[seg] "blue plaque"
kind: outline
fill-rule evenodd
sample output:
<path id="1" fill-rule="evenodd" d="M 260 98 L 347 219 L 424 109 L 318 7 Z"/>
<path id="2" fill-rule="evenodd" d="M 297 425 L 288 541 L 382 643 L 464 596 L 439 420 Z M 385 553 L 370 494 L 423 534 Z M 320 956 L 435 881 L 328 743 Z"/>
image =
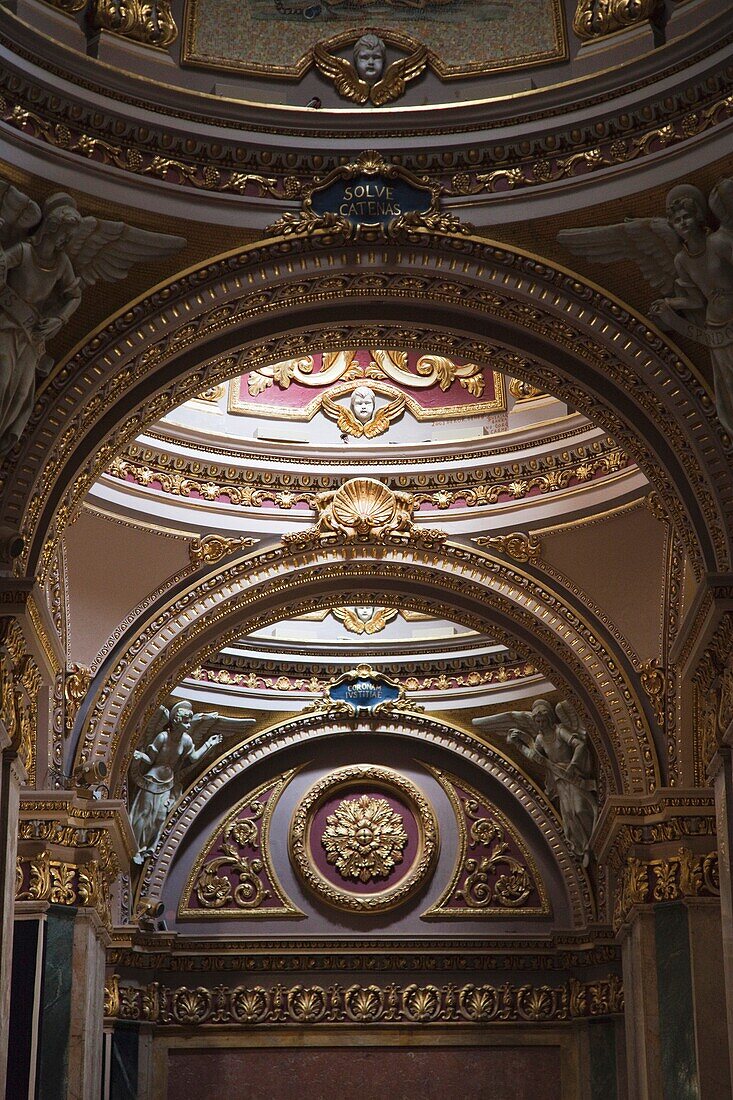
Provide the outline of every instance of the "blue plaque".
<path id="1" fill-rule="evenodd" d="M 327 691 L 332 702 L 343 703 L 352 708 L 357 714 L 361 711 L 373 711 L 381 704 L 389 702 L 396 702 L 400 696 L 400 691 L 399 687 L 385 680 L 368 677 L 361 677 L 352 679 L 345 679 L 331 686 Z"/>
<path id="2" fill-rule="evenodd" d="M 420 186 L 398 175 L 370 174 L 362 173 L 349 178 L 338 178 L 322 188 L 313 191 L 311 198 L 311 208 L 316 215 L 334 214 L 347 219 L 354 225 L 385 226 L 398 217 L 407 213 L 416 212 L 428 213 L 434 204 L 430 188 Z"/>

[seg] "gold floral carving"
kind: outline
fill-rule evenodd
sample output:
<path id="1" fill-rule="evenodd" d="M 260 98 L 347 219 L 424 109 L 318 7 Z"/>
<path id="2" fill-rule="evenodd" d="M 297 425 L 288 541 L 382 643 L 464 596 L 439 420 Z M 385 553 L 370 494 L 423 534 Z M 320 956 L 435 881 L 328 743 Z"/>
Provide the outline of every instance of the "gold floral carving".
<path id="1" fill-rule="evenodd" d="M 272 815 L 280 795 L 295 772 L 291 770 L 275 780 L 270 780 L 247 794 L 209 836 L 194 864 L 182 894 L 178 912 L 179 918 L 230 919 L 295 918 L 305 915 L 288 898 L 277 877 L 270 854 L 270 824 Z M 199 903 L 198 907 L 191 904 L 194 894 Z"/>
<path id="2" fill-rule="evenodd" d="M 331 609 L 331 613 L 349 632 L 359 635 L 364 634 L 371 635 L 382 631 L 399 613 L 397 608 L 391 607 L 384 608 L 374 607 L 370 608 L 371 613 L 368 619 L 361 618 L 355 609 L 350 607 L 335 607 Z"/>
<path id="3" fill-rule="evenodd" d="M 733 612 L 725 612 L 721 621 L 696 670 L 693 679 L 693 696 L 696 735 L 696 757 L 695 761 L 696 781 L 700 786 L 707 786 L 706 769 L 733 720 Z"/>
<path id="4" fill-rule="evenodd" d="M 230 538 L 214 534 L 207 534 L 192 540 L 189 545 L 189 557 L 192 565 L 196 566 L 216 564 L 231 553 L 257 545 L 260 540 L 250 537 L 236 537 Z"/>
<path id="5" fill-rule="evenodd" d="M 322 899 L 338 908 L 357 913 L 373 913 L 394 907 L 410 897 L 424 882 L 433 869 L 438 851 L 438 828 L 436 818 L 428 801 L 416 785 L 398 772 L 373 765 L 354 765 L 335 770 L 311 787 L 296 809 L 290 828 L 289 845 L 291 860 L 306 886 Z M 356 869 L 358 881 L 368 882 L 374 877 L 384 877 L 396 863 L 407 841 L 404 825 L 390 817 L 391 807 L 386 798 L 373 798 L 374 806 L 353 804 L 359 799 L 348 800 L 349 791 L 365 785 L 391 794 L 407 805 L 418 827 L 417 851 L 411 865 L 395 885 L 373 893 L 361 893 L 336 886 L 322 875 L 317 866 L 311 847 L 311 829 L 316 812 L 326 799 L 343 792 L 345 796 L 339 807 L 343 809 L 331 827 L 327 851 L 329 862 L 343 861 L 343 870 L 337 868 L 344 877 L 353 877 L 351 871 Z M 360 812 L 365 821 L 369 810 L 369 825 L 361 824 Z M 358 836 L 360 830 L 364 831 L 364 845 Z M 367 830 L 371 831 L 371 839 L 366 839 Z M 366 854 L 370 849 L 374 860 Z M 338 830 L 343 826 L 343 836 Z"/>
<path id="6" fill-rule="evenodd" d="M 573 30 L 581 40 L 592 40 L 639 24 L 654 18 L 663 7 L 663 0 L 579 0 L 573 20 Z"/>
<path id="7" fill-rule="evenodd" d="M 72 663 L 66 670 L 63 689 L 64 701 L 64 728 L 66 736 L 70 734 L 80 707 L 90 687 L 92 675 L 88 667 L 78 663 Z"/>
<path id="8" fill-rule="evenodd" d="M 535 863 L 524 842 L 506 817 L 495 806 L 487 807 L 487 798 L 455 776 L 430 768 L 448 795 L 456 818 L 459 840 L 456 862 L 450 882 L 440 897 L 423 915 L 423 919 L 464 918 L 474 920 L 488 917 L 505 919 L 515 913 L 519 916 L 549 915 L 550 907 L 545 888 Z M 518 855 L 513 855 L 510 850 L 510 841 Z M 533 893 L 538 901 L 529 903 Z"/>
<path id="9" fill-rule="evenodd" d="M 177 39 L 178 29 L 171 12 L 171 0 L 94 0 L 94 24 L 101 29 L 111 31 L 146 45 L 162 48 L 167 48 Z"/>
<path id="10" fill-rule="evenodd" d="M 408 840 L 402 816 L 392 808 L 387 799 L 363 794 L 359 797 L 343 799 L 328 818 L 321 840 L 329 864 L 333 865 L 343 878 L 368 883 L 376 879 L 387 877 L 395 865 L 402 862 L 402 853 Z"/>
<path id="11" fill-rule="evenodd" d="M 364 368 L 357 362 L 355 350 L 349 350 L 324 353 L 320 370 L 313 374 L 315 362 L 313 355 L 302 356 L 250 371 L 247 376 L 248 393 L 255 396 L 274 385 L 286 390 L 294 381 L 301 386 L 314 388 L 330 386 L 339 381 L 349 382 L 387 379 L 413 389 L 426 389 L 437 385 L 444 393 L 457 381 L 474 397 L 482 396 L 485 387 L 483 368 L 476 363 L 456 364 L 450 357 L 428 354 L 420 356 L 415 364 L 415 373 L 408 369 L 408 354 L 398 350 L 369 349 L 373 360 Z M 500 398 L 495 409 L 504 408 L 500 376 L 494 377 L 495 389 Z M 255 411 L 259 406 L 248 406 L 247 411 Z M 481 412 L 489 411 L 482 404 Z M 229 411 L 237 411 L 236 405 Z"/>
<path id="12" fill-rule="evenodd" d="M 17 619 L 13 617 L 1 617 L 0 622 L 0 716 L 12 746 L 23 766 L 30 785 L 35 781 L 35 753 L 38 719 L 38 695 L 42 681 L 41 674 L 33 657 L 28 651 L 23 632 Z"/>
<path id="13" fill-rule="evenodd" d="M 305 531 L 283 535 L 283 543 L 293 549 L 327 544 L 341 540 L 348 542 L 364 541 L 395 542 L 434 546 L 444 542 L 446 533 L 435 529 L 416 528 L 412 517 L 417 506 L 411 494 L 395 490 L 372 478 L 361 477 L 348 480 L 337 490 L 318 493 L 312 501 L 317 517 L 315 526 Z"/>
<path id="14" fill-rule="evenodd" d="M 60 859 L 53 859 L 47 850 L 35 856 L 19 855 L 16 860 L 16 901 L 49 902 L 53 904 L 94 908 L 107 926 L 111 927 L 110 887 L 120 868 L 109 858 L 101 863 L 95 859 L 80 863 L 73 863 Z"/>
<path id="15" fill-rule="evenodd" d="M 541 558 L 541 541 L 539 536 L 522 532 L 513 532 L 513 533 L 495 536 L 479 536 L 471 540 L 479 546 L 487 547 L 505 555 L 520 563 L 526 563 L 537 564 Z"/>
<path id="16" fill-rule="evenodd" d="M 700 856 L 681 846 L 675 857 L 645 861 L 633 856 L 628 856 L 618 880 L 613 919 L 613 924 L 616 931 L 624 924 L 632 908 L 636 906 L 664 901 L 673 901 L 684 897 L 719 896 L 720 890 L 718 855 L 717 850 Z"/>
<path id="17" fill-rule="evenodd" d="M 312 986 L 282 984 L 208 988 L 169 987 L 156 982 L 144 987 L 121 985 L 119 975 L 113 975 L 105 990 L 105 1015 L 115 1019 L 153 1023 L 164 1026 L 255 1025 L 420 1024 L 435 1022 L 458 1025 L 514 1022 L 532 1024 L 558 1024 L 578 1019 L 620 1015 L 624 1006 L 622 981 L 616 974 L 584 984 L 572 978 L 560 985 L 469 984 L 388 984 Z"/>
<path id="18" fill-rule="evenodd" d="M 517 403 L 531 400 L 544 395 L 542 390 L 525 381 L 516 378 L 512 378 L 509 383 L 509 391 Z"/>

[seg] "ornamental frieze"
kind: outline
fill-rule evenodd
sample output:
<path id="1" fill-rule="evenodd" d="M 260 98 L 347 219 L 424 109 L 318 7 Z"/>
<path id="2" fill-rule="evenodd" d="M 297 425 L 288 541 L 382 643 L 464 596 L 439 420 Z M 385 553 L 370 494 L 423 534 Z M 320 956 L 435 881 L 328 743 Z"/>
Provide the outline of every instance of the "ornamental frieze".
<path id="1" fill-rule="evenodd" d="M 456 819 L 459 840 L 456 861 L 450 882 L 439 898 L 423 915 L 423 919 L 463 918 L 472 920 L 491 917 L 550 915 L 550 907 L 545 888 L 536 865 L 525 843 L 503 813 L 476 790 L 461 780 L 431 768 L 450 800 Z"/>
<path id="2" fill-rule="evenodd" d="M 288 898 L 280 883 L 273 865 L 270 850 L 270 821 L 279 796 L 294 774 L 291 770 L 277 779 L 271 780 L 248 793 L 206 841 L 190 872 L 178 909 L 178 917 L 185 919 L 249 919 L 281 917 L 295 918 L 305 916 Z"/>
<path id="3" fill-rule="evenodd" d="M 186 469 L 186 460 L 132 444 L 122 456 L 115 457 L 104 474 L 113 478 L 182 498 L 225 501 L 236 507 L 259 508 L 269 505 L 287 511 L 302 502 L 312 506 L 313 498 L 320 489 L 336 488 L 337 480 L 293 471 L 288 474 L 288 485 L 276 474 L 243 469 L 232 478 L 232 471 L 213 463 L 204 474 L 194 470 L 192 462 Z M 531 470 L 525 462 L 466 472 L 459 480 L 454 472 L 445 471 L 445 485 L 438 489 L 430 489 L 427 474 L 407 474 L 409 487 L 421 509 L 431 507 L 445 510 L 455 507 L 474 508 L 558 492 L 633 468 L 632 460 L 613 444 L 603 442 L 570 449 L 567 457 L 552 455 L 543 457 L 543 472 Z M 170 469 L 174 460 L 178 468 Z"/>
<path id="4" fill-rule="evenodd" d="M 586 1018 L 620 1015 L 624 1009 L 622 980 L 614 974 L 585 984 L 573 979 L 556 986 L 544 985 L 436 984 L 302 985 L 247 986 L 206 988 L 169 987 L 156 982 L 144 987 L 123 985 L 116 974 L 105 989 L 105 1018 L 150 1023 L 160 1026 L 210 1026 L 233 1025 L 250 1028 L 258 1025 L 423 1024 L 484 1025 L 491 1022 L 512 1022 L 532 1024 L 556 1024 Z"/>

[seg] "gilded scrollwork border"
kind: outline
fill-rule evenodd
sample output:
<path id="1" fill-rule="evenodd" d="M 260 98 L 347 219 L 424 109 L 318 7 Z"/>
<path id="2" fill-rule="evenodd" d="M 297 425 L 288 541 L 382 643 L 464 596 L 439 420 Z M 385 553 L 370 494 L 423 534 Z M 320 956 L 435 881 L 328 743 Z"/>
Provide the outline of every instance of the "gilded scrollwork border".
<path id="1" fill-rule="evenodd" d="M 292 769 L 274 780 L 270 779 L 249 792 L 244 798 L 240 799 L 228 815 L 211 830 L 192 867 L 181 895 L 177 911 L 178 918 L 183 919 L 249 920 L 271 918 L 301 918 L 306 915 L 290 899 L 282 886 L 273 864 L 270 851 L 270 823 L 281 794 L 298 770 Z M 266 803 L 261 821 L 258 848 L 265 872 L 280 902 L 280 906 L 261 906 L 254 908 L 222 908 L 216 909 L 194 908 L 185 904 L 194 889 L 197 879 L 218 836 L 223 835 L 247 805 L 255 801 L 266 791 L 275 787 Z"/>
<path id="2" fill-rule="evenodd" d="M 490 905 L 479 908 L 452 906 L 448 903 L 454 897 L 463 873 L 469 848 L 469 840 L 463 807 L 455 787 L 456 783 L 479 803 L 487 803 L 487 798 L 465 781 L 431 766 L 425 765 L 446 793 L 455 816 L 459 840 L 455 863 L 450 880 L 441 894 L 422 915 L 423 920 L 440 919 L 445 917 L 472 920 L 536 916 L 548 916 L 551 911 L 546 889 L 536 863 L 528 847 L 516 828 L 495 805 L 491 805 L 491 813 L 500 823 L 506 834 L 512 837 L 533 877 L 533 885 L 540 898 L 540 905 L 517 908 L 495 905 Z"/>

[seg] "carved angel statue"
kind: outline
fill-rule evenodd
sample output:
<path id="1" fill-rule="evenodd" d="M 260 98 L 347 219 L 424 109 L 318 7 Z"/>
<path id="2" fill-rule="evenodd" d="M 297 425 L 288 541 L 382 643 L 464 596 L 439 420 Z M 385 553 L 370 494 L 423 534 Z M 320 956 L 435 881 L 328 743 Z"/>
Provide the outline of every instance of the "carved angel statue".
<path id="1" fill-rule="evenodd" d="M 355 43 L 353 54 L 353 65 L 348 59 L 329 53 L 324 44 L 319 43 L 314 46 L 313 56 L 316 66 L 321 73 L 332 81 L 338 94 L 359 104 L 370 103 L 377 107 L 398 98 L 404 93 L 406 84 L 422 73 L 427 65 L 428 56 L 427 49 L 421 45 L 410 54 L 393 62 L 385 71 L 386 57 L 386 45 L 375 33 L 366 33 Z"/>
<path id="2" fill-rule="evenodd" d="M 345 626 L 348 631 L 357 634 L 366 634 L 371 635 L 384 629 L 398 614 L 398 608 L 380 608 L 364 605 L 352 607 L 332 607 L 332 615 Z"/>
<path id="3" fill-rule="evenodd" d="M 345 442 L 347 436 L 373 438 L 386 432 L 393 421 L 403 414 L 405 407 L 405 396 L 398 392 L 392 401 L 378 409 L 376 403 L 376 395 L 369 386 L 359 386 L 353 392 L 349 408 L 340 404 L 326 393 L 322 395 L 321 403 L 324 413 L 336 421 L 339 430 Z"/>
<path id="4" fill-rule="evenodd" d="M 518 747 L 526 757 L 545 770 L 545 789 L 548 796 L 557 806 L 565 835 L 576 857 L 587 867 L 589 843 L 597 819 L 598 807 L 597 786 L 594 763 L 587 740 L 587 734 L 574 707 L 567 701 L 561 701 L 554 708 L 547 700 L 537 699 L 529 711 L 511 711 L 474 719 L 474 725 L 506 735 L 508 742 Z"/>
<path id="5" fill-rule="evenodd" d="M 62 329 L 79 305 L 84 288 L 100 282 L 124 279 L 134 263 L 168 256 L 184 246 L 184 238 L 140 230 L 122 223 L 81 216 L 71 196 L 57 192 L 45 200 L 42 207 L 9 183 L 0 180 L 0 454 L 9 451 L 22 434 L 33 407 L 36 372 L 46 376 L 53 365 L 44 345 Z"/>
<path id="6" fill-rule="evenodd" d="M 138 846 L 135 862 L 141 864 L 153 851 L 170 809 L 181 795 L 184 782 L 190 769 L 223 742 L 223 734 L 236 734 L 253 722 L 252 718 L 234 719 L 221 717 L 216 713 L 194 713 L 191 702 L 183 699 L 168 709 L 163 706 L 159 707 L 149 724 L 146 733 L 148 748 L 134 752 L 129 778 L 136 789 L 131 801 L 130 818 Z M 202 739 L 214 725 L 224 732 Z"/>
<path id="7" fill-rule="evenodd" d="M 727 431 L 733 435 L 733 179 L 723 179 L 712 189 L 707 203 L 699 188 L 683 184 L 671 189 L 666 198 L 666 218 L 639 218 L 609 226 L 560 231 L 557 240 L 575 254 L 600 263 L 631 260 L 636 263 L 647 282 L 664 295 L 652 304 L 650 312 L 663 328 L 669 328 L 709 348 L 713 366 L 716 403 L 719 419 Z M 718 228 L 712 231 L 708 225 L 709 211 L 717 218 Z"/>

